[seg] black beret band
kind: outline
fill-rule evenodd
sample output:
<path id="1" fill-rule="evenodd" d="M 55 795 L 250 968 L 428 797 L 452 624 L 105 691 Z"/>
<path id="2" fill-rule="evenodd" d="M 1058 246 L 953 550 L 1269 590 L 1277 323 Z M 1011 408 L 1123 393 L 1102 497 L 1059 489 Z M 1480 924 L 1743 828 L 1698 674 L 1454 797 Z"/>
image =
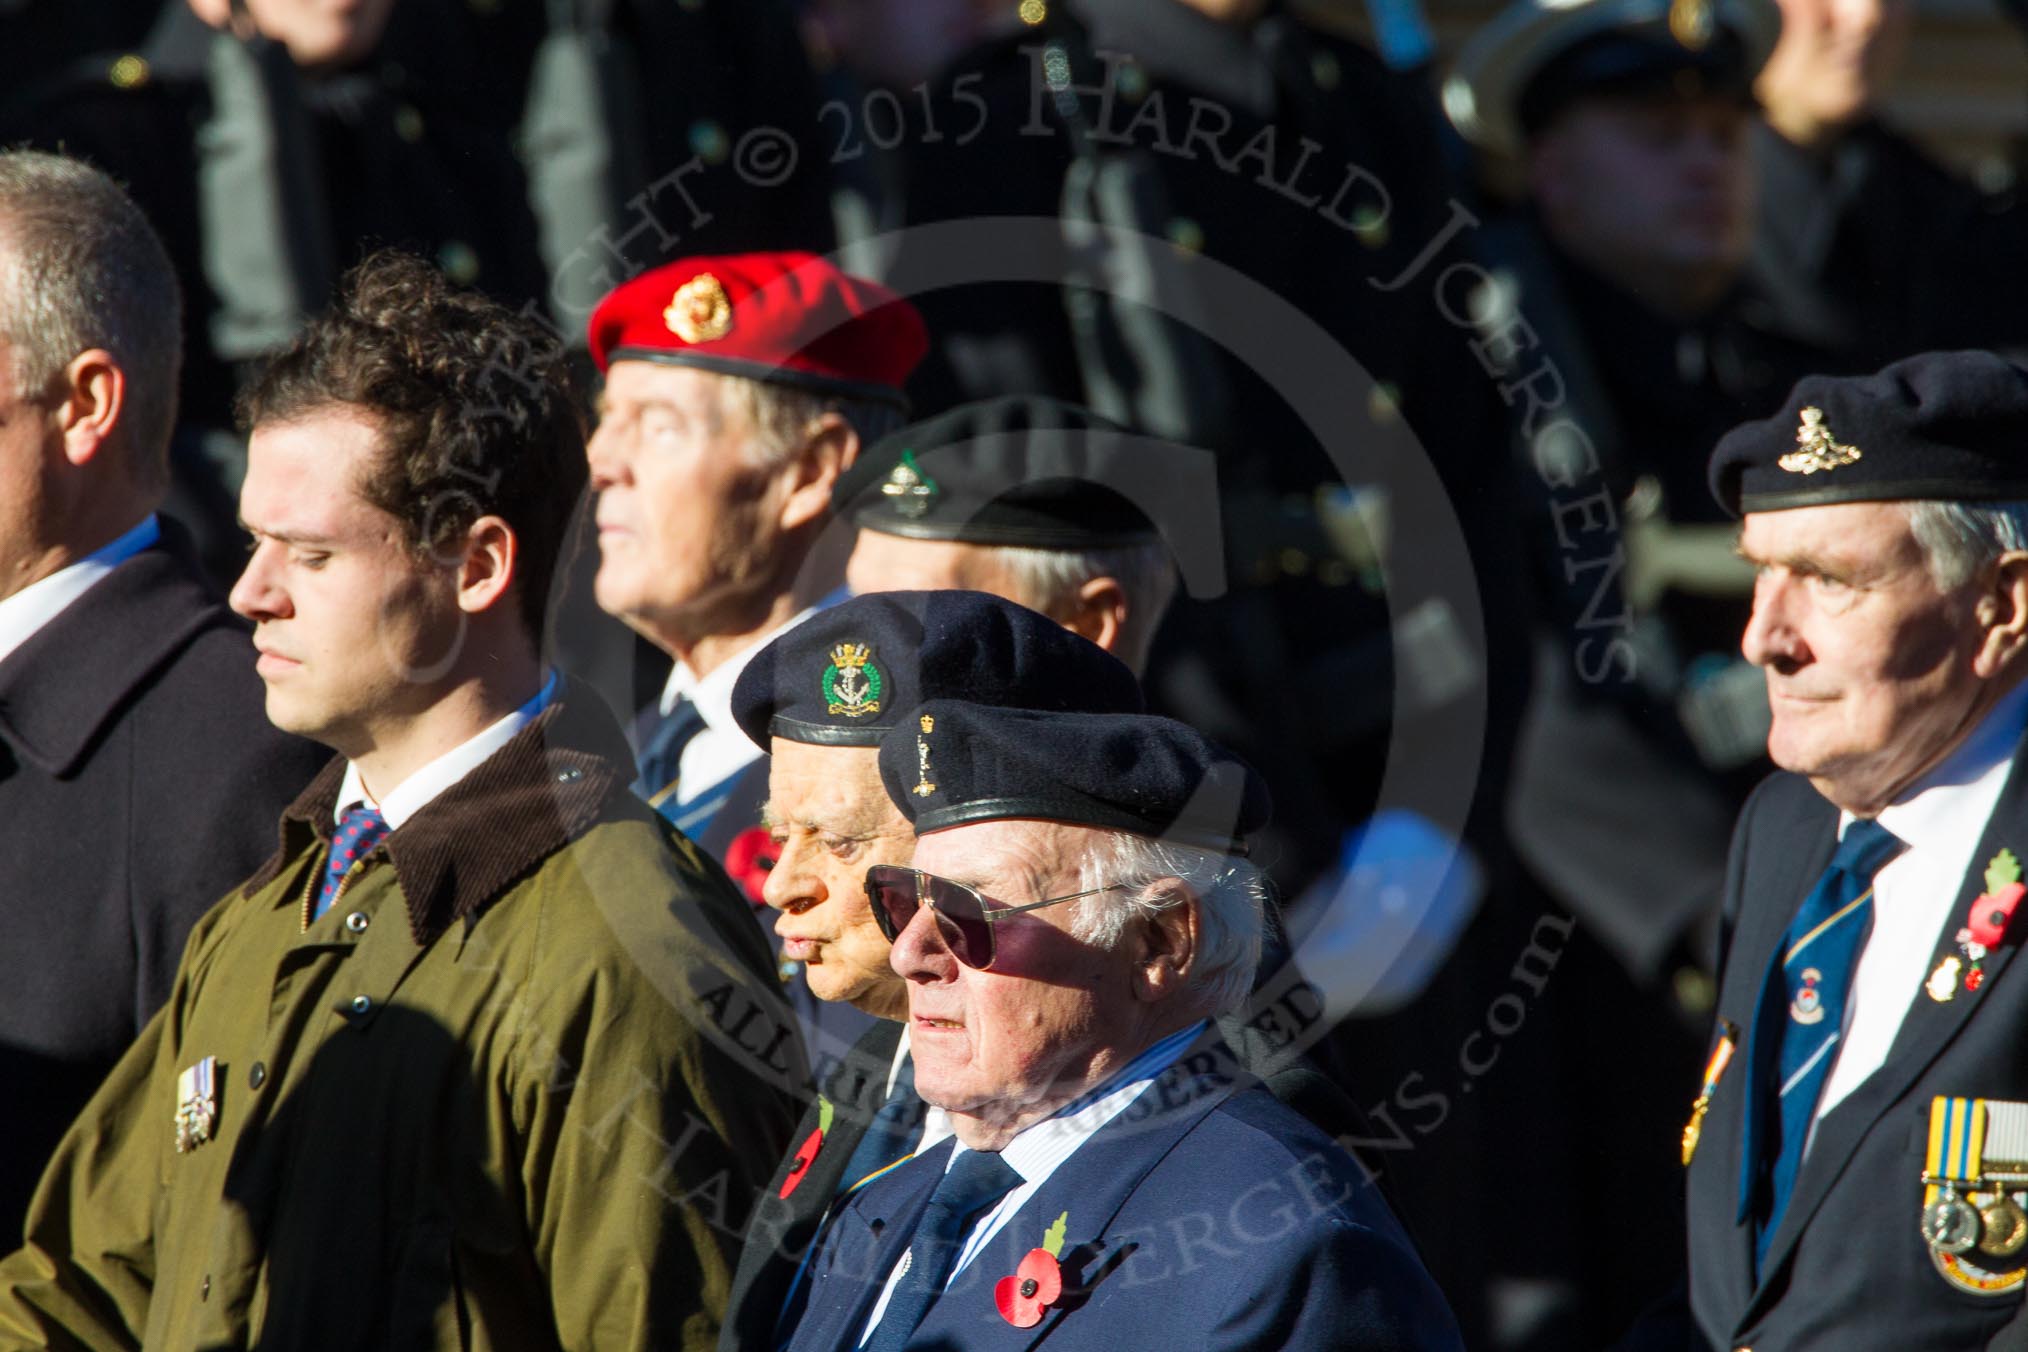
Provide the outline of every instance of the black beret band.
<path id="1" fill-rule="evenodd" d="M 1798 382 L 1777 414 L 1733 428 L 1719 442 L 1710 461 L 1709 480 L 1714 497 L 1732 515 L 1852 502 L 1919 500 L 1985 502 L 2028 500 L 2028 371 L 1985 351 L 1923 353 L 1861 377 L 1809 376 Z"/>

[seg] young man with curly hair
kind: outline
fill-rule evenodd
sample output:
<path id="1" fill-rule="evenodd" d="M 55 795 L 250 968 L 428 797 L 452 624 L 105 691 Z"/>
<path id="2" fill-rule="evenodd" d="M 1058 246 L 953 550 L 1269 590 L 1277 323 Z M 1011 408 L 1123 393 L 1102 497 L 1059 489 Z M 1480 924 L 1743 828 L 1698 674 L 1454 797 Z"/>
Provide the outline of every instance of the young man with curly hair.
<path id="1" fill-rule="evenodd" d="M 542 331 L 408 258 L 385 254 L 360 266 L 337 305 L 272 362 L 242 399 L 252 440 L 240 511 L 253 547 L 231 605 L 251 622 L 269 719 L 338 753 L 282 818 L 276 855 L 196 927 L 167 1007 L 144 1031 L 60 1147 L 31 1210 L 24 1249 L 0 1262 L 0 1346 L 709 1348 L 727 1287 L 740 1215 L 785 1145 L 800 1055 L 760 939 L 723 877 L 631 794 L 628 748 L 603 706 L 544 667 L 540 643 L 547 586 L 585 475 L 582 433 L 559 349 Z"/>

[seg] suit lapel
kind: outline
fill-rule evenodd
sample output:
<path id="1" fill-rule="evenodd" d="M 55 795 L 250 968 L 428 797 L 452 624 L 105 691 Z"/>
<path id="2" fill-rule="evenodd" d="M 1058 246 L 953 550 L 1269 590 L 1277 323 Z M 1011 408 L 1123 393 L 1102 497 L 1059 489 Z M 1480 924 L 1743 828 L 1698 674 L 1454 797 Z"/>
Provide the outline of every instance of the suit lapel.
<path id="1" fill-rule="evenodd" d="M 860 1332 L 891 1270 L 900 1258 L 938 1181 L 942 1178 L 954 1143 L 948 1140 L 856 1193 L 823 1229 L 810 1298 L 790 1346 L 797 1351 L 821 1349 L 857 1347 Z"/>
<path id="2" fill-rule="evenodd" d="M 1841 1175 L 1860 1142 L 1888 1109 L 1900 1100 L 1965 1026 L 1991 987 L 2004 974 L 2019 943 L 2019 933 L 2010 927 L 2007 941 L 1984 959 L 1985 983 L 1975 994 L 1959 990 L 1954 999 L 1942 1003 L 1920 993 L 1908 1008 L 1885 1063 L 1840 1104 L 1820 1120 L 1786 1214 L 1771 1243 L 1762 1285 L 1753 1302 L 1757 1308 L 1768 1292 L 1766 1277 L 1781 1266 L 1814 1212 Z M 1983 875 L 1987 863 L 2000 848 L 2028 842 L 2028 781 L 2017 749 L 2016 761 L 1933 946 L 1936 959 L 1956 953 L 1955 935 L 1968 913 L 1971 901 L 1984 891 Z"/>

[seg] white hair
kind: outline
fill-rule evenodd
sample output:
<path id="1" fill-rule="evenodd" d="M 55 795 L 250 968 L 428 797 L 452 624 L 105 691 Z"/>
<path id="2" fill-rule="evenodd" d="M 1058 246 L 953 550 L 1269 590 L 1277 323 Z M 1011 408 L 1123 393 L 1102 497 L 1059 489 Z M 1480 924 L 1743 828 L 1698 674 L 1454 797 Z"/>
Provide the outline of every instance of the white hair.
<path id="1" fill-rule="evenodd" d="M 1165 544 L 1157 540 L 1135 545 L 1086 550 L 1049 549 L 1023 546 L 991 546 L 992 559 L 1003 567 L 1016 601 L 1038 612 L 1061 620 L 1072 608 L 1080 587 L 1099 576 L 1116 578 L 1127 599 L 1127 614 L 1117 642 L 1117 656 L 1137 673 L 1144 671 L 1159 622 L 1174 596 L 1178 577 Z"/>
<path id="2" fill-rule="evenodd" d="M 1263 872 L 1249 861 L 1220 852 L 1123 832 L 1105 832 L 1092 843 L 1080 867 L 1082 889 L 1110 888 L 1077 904 L 1070 928 L 1074 937 L 1105 950 L 1118 947 L 1131 920 L 1152 917 L 1185 901 L 1186 893 L 1172 884 L 1178 879 L 1197 896 L 1200 906 L 1198 944 L 1189 984 L 1209 1016 L 1240 1007 L 1252 991 L 1262 949 L 1269 885 Z"/>
<path id="3" fill-rule="evenodd" d="M 1920 500 L 1905 503 L 1910 530 L 1925 553 L 1928 569 L 1938 590 L 1948 592 L 1964 584 L 2008 552 L 2028 549 L 2028 502 L 1978 504 L 1954 501 Z"/>
<path id="4" fill-rule="evenodd" d="M 905 417 L 900 405 L 808 390 L 769 381 L 734 377 L 730 397 L 743 407 L 757 433 L 750 452 L 756 468 L 779 469 L 801 444 L 811 425 L 827 412 L 838 412 L 857 435 L 862 449 L 901 426 Z"/>

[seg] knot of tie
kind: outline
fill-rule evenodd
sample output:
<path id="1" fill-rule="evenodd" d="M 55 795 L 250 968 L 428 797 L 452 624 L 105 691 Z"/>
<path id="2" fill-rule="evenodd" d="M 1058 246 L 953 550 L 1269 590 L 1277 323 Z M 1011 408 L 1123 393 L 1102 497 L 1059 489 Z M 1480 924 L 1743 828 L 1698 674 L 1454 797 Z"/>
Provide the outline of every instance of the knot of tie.
<path id="1" fill-rule="evenodd" d="M 1847 828 L 1834 855 L 1832 866 L 1867 881 L 1905 848 L 1906 844 L 1875 820 L 1862 819 L 1853 821 Z"/>
<path id="2" fill-rule="evenodd" d="M 344 879 L 351 869 L 389 834 L 389 827 L 379 809 L 361 803 L 341 814 L 324 869 L 312 917 L 320 916 L 334 903 Z"/>

